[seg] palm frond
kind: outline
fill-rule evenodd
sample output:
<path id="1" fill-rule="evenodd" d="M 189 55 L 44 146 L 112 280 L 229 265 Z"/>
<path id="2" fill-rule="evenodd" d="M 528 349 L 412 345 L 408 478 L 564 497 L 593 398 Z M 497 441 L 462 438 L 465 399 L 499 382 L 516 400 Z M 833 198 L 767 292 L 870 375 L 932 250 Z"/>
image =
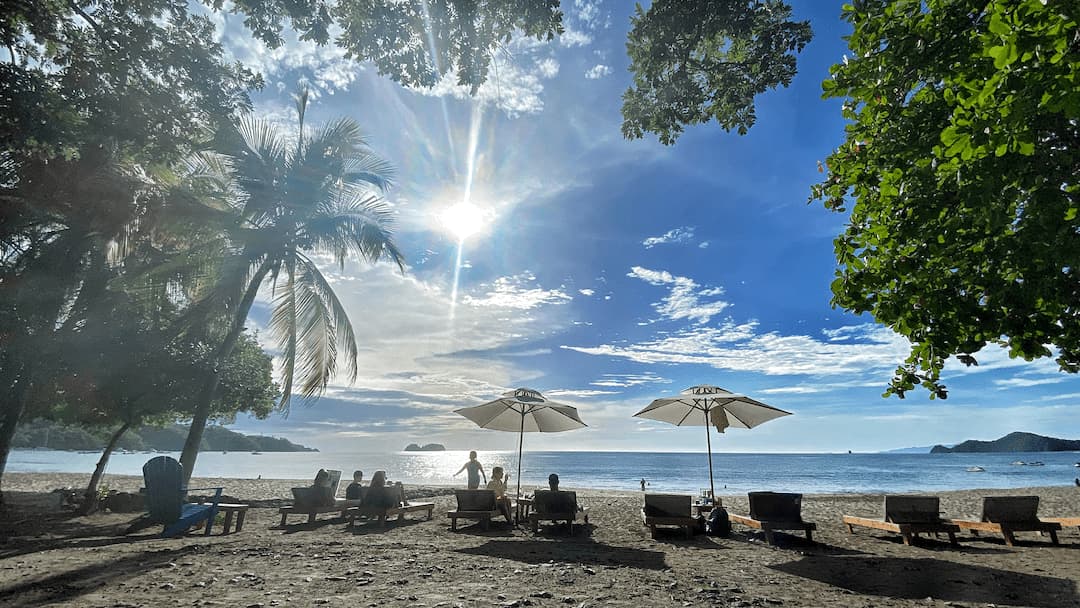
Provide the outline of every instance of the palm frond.
<path id="1" fill-rule="evenodd" d="M 349 157 L 345 161 L 342 173 L 342 180 L 346 183 L 354 184 L 358 182 L 370 184 L 380 190 L 385 192 L 391 188 L 396 177 L 396 170 L 392 164 L 371 151 L 363 151 Z"/>
<path id="2" fill-rule="evenodd" d="M 333 334 L 336 338 L 338 347 L 344 347 L 346 357 L 344 364 L 350 382 L 355 380 L 358 373 L 357 362 L 358 350 L 355 334 L 347 313 L 330 284 L 311 260 L 304 256 L 300 256 L 304 280 L 310 282 L 311 288 L 327 309 L 327 318 L 333 328 Z M 332 372 L 336 367 L 336 359 L 327 371 Z"/>
<path id="3" fill-rule="evenodd" d="M 371 262 L 376 262 L 384 256 L 403 269 L 404 265 L 403 257 L 394 243 L 392 234 L 393 208 L 383 199 L 368 191 L 345 187 L 338 189 L 333 196 L 320 206 L 318 213 L 307 221 L 303 229 L 315 248 L 333 254 L 339 265 L 343 265 L 350 252 L 354 252 Z"/>
<path id="4" fill-rule="evenodd" d="M 274 289 L 276 294 L 273 299 L 270 326 L 271 332 L 276 336 L 282 362 L 282 396 L 278 406 L 287 416 L 290 407 L 297 348 L 297 296 L 295 278 L 295 267 L 290 263 L 286 263 L 285 285 L 280 288 L 275 284 Z"/>

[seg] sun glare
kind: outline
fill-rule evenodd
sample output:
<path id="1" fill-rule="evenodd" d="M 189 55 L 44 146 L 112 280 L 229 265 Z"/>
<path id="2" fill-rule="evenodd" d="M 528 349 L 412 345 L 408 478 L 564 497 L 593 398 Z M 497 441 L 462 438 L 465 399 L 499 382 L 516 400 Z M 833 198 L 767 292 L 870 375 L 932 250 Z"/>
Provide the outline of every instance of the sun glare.
<path id="1" fill-rule="evenodd" d="M 441 215 L 443 226 L 461 241 L 483 230 L 486 222 L 485 213 L 477 206 L 468 202 L 461 202 L 446 209 Z"/>

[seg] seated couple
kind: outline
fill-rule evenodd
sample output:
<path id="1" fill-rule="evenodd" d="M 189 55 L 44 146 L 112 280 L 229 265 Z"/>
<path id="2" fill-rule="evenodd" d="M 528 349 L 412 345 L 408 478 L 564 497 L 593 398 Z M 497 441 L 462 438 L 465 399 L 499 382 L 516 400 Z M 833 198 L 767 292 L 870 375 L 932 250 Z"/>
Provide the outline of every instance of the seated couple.
<path id="1" fill-rule="evenodd" d="M 367 488 L 362 485 L 363 471 L 358 470 L 353 473 L 353 481 L 346 489 L 346 501 L 359 501 L 359 505 L 380 508 L 390 508 L 408 504 L 402 484 L 398 482 L 388 485 L 385 471 L 379 470 L 374 473 Z"/>

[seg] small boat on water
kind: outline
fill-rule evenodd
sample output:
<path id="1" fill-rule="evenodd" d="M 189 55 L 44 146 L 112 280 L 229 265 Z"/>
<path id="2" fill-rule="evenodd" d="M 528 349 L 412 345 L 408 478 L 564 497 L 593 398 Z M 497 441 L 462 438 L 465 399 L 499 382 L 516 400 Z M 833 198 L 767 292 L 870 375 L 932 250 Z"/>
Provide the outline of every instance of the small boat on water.
<path id="1" fill-rule="evenodd" d="M 1041 461 L 1035 461 L 1027 463 L 1027 466 L 1045 466 L 1043 462 Z"/>
<path id="2" fill-rule="evenodd" d="M 253 455 L 261 455 L 262 453 L 258 451 L 254 451 L 250 453 Z"/>
<path id="3" fill-rule="evenodd" d="M 1023 466 L 1027 464 L 1026 462 L 1018 460 L 1011 463 L 1012 465 Z"/>
<path id="4" fill-rule="evenodd" d="M 985 470 L 983 467 L 979 466 L 972 466 L 967 468 L 966 469 L 967 472 L 984 472 Z"/>
<path id="5" fill-rule="evenodd" d="M 1078 462 L 1074 464 L 1074 467 L 1076 467 L 1080 468 L 1080 462 Z"/>

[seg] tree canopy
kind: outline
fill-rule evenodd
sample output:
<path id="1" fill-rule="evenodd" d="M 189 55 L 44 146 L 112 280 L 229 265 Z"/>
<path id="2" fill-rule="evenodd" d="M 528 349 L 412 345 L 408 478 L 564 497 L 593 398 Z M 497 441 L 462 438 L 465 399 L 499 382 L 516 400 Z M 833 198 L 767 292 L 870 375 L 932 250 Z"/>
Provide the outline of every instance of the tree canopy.
<path id="1" fill-rule="evenodd" d="M 646 11 L 638 4 L 627 43 L 634 83 L 623 95 L 623 135 L 628 139 L 641 138 L 647 133 L 655 133 L 663 144 L 673 144 L 688 125 L 717 121 L 723 129 L 745 134 L 756 120 L 754 101 L 757 95 L 778 86 L 788 86 L 796 73 L 796 54 L 810 41 L 812 34 L 809 23 L 791 21 L 791 7 L 778 0 L 745 1 L 719 0 L 656 0 Z"/>
<path id="2" fill-rule="evenodd" d="M 848 40 L 852 55 L 832 68 L 832 77 L 823 83 L 826 97 L 845 97 L 846 140 L 826 159 L 827 177 L 811 194 L 831 210 L 851 212 L 847 227 L 834 243 L 839 268 L 833 286 L 833 304 L 858 313 L 866 312 L 911 341 L 910 355 L 898 369 L 886 394 L 902 395 L 919 384 L 944 399 L 940 375 L 947 357 L 976 365 L 975 353 L 990 343 L 1006 346 L 1011 356 L 1030 360 L 1054 355 L 1062 371 L 1080 371 L 1080 183 L 1080 3 L 1038 0 L 1003 2 L 936 0 L 860 0 L 842 13 L 855 29 Z"/>

